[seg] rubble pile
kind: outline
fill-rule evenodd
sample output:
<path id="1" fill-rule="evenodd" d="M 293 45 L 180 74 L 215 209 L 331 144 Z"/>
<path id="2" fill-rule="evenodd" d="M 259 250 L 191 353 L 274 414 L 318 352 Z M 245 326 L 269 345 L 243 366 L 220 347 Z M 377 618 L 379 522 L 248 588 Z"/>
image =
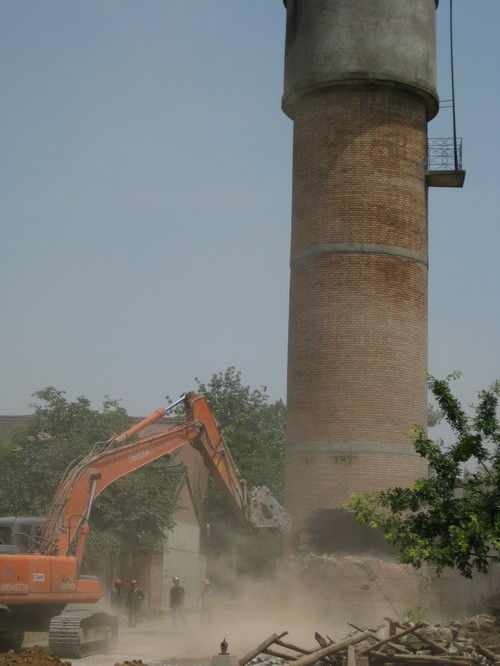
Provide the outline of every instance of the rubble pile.
<path id="1" fill-rule="evenodd" d="M 288 633 L 273 634 L 239 661 L 239 666 L 283 666 L 289 662 L 294 662 L 294 666 L 311 666 L 316 663 L 334 666 L 340 666 L 346 663 L 350 666 L 365 664 L 372 666 L 399 665 L 429 666 L 433 664 L 444 666 L 495 666 L 500 664 L 500 654 L 497 646 L 488 646 L 478 640 L 478 633 L 498 636 L 498 626 L 493 617 L 483 615 L 451 622 L 447 625 L 430 625 L 422 621 L 415 623 L 403 623 L 391 618 L 384 618 L 388 624 L 372 629 L 350 625 L 355 630 L 337 642 L 315 632 L 315 638 L 320 647 L 307 649 L 282 640 Z"/>
<path id="2" fill-rule="evenodd" d="M 491 615 L 483 614 L 475 616 L 451 621 L 446 626 L 454 635 L 455 642 L 469 644 L 475 642 L 480 643 L 494 652 L 500 653 L 500 621 Z"/>
<path id="3" fill-rule="evenodd" d="M 500 656 L 493 647 L 499 629 L 493 617 L 485 615 L 481 615 L 461 620 L 455 620 L 446 624 L 431 625 L 424 622 L 420 629 L 409 634 L 400 642 L 415 655 L 431 655 L 442 654 L 444 659 L 464 660 L 470 663 L 486 666 L 500 662 Z M 387 618 L 395 627 L 400 628 L 404 626 Z M 492 640 L 485 641 L 485 636 Z"/>
<path id="4" fill-rule="evenodd" d="M 26 665 L 37 666 L 71 666 L 71 662 L 63 661 L 52 652 L 49 650 L 37 645 L 18 654 L 11 650 L 0 655 L 0 665 L 3 666 Z"/>
<path id="5" fill-rule="evenodd" d="M 297 563 L 301 569 L 301 573 L 313 580 L 317 580 L 322 589 L 331 582 L 335 587 L 336 594 L 350 599 L 353 587 L 358 585 L 361 590 L 377 590 L 382 592 L 382 596 L 410 605 L 410 602 L 417 601 L 418 605 L 429 606 L 432 580 L 430 576 L 407 565 L 398 563 L 393 560 L 373 556 L 348 555 L 336 556 L 328 554 L 319 555 L 308 553 Z"/>
<path id="6" fill-rule="evenodd" d="M 475 645 L 479 644 L 491 652 L 496 653 L 500 652 L 500 625 L 494 617 L 486 614 L 481 614 L 475 616 L 454 620 L 445 624 L 425 625 L 419 632 L 423 637 L 447 646 L 450 652 L 461 655 L 472 654 L 476 651 Z M 407 640 L 409 645 L 418 648 L 420 640 L 414 636 L 409 636 Z"/>
<path id="7" fill-rule="evenodd" d="M 336 556 L 329 554 L 324 554 L 320 555 L 309 553 L 301 558 L 302 567 L 314 573 L 325 575 L 336 570 L 344 575 L 349 573 L 356 574 L 361 570 L 372 575 L 386 577 L 394 577 L 410 573 L 414 573 L 414 569 L 408 565 L 398 563 L 390 559 L 382 559 L 378 557 L 351 555 Z"/>
<path id="8" fill-rule="evenodd" d="M 288 662 L 282 658 L 275 658 L 268 656 L 264 655 L 260 655 L 247 662 L 247 666 L 282 666 Z"/>

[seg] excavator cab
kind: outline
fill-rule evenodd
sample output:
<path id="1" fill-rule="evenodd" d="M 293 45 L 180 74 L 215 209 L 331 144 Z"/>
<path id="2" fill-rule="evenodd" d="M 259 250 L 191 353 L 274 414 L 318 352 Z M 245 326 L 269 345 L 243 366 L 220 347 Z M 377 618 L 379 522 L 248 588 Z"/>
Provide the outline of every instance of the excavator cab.
<path id="1" fill-rule="evenodd" d="M 41 526 L 45 522 L 45 518 L 39 517 L 2 517 L 0 520 L 0 554 L 12 554 L 31 553 L 36 549 L 37 539 L 40 533 Z"/>

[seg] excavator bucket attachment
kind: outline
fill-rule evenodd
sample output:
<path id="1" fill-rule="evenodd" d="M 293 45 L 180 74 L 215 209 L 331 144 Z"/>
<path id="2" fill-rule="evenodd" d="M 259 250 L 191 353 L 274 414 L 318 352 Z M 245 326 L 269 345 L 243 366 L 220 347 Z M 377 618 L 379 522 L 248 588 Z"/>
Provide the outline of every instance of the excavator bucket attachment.
<path id="1" fill-rule="evenodd" d="M 284 534 L 290 533 L 292 522 L 290 516 L 266 486 L 253 487 L 248 493 L 249 505 L 249 519 L 253 526 L 257 528 L 277 528 Z"/>

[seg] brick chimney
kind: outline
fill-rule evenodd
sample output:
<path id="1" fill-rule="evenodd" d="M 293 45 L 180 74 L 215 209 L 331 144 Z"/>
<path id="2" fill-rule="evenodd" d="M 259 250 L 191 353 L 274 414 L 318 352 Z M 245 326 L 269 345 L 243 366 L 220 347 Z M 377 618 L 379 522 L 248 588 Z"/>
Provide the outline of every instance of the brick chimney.
<path id="1" fill-rule="evenodd" d="M 352 492 L 377 490 L 394 485 L 407 485 L 426 471 L 410 444 L 410 430 L 414 424 L 426 425 L 427 315 L 427 210 L 426 155 L 427 123 L 437 112 L 438 102 L 435 87 L 435 0 L 288 0 L 283 110 L 293 121 L 293 178 L 285 481 L 285 505 L 292 515 L 296 543 L 308 543 L 311 519 L 320 511 L 331 510 L 332 531 L 342 503 Z"/>

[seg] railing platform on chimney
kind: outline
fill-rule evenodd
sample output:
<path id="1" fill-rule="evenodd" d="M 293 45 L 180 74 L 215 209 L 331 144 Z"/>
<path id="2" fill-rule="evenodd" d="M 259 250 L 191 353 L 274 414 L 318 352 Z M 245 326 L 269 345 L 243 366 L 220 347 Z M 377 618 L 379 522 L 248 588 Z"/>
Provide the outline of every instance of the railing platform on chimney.
<path id="1" fill-rule="evenodd" d="M 458 138 L 456 144 L 452 138 L 433 138 L 428 140 L 428 159 L 426 179 L 429 186 L 436 187 L 452 187 L 456 188 L 463 187 L 465 176 L 465 170 L 462 169 L 462 139 Z"/>

